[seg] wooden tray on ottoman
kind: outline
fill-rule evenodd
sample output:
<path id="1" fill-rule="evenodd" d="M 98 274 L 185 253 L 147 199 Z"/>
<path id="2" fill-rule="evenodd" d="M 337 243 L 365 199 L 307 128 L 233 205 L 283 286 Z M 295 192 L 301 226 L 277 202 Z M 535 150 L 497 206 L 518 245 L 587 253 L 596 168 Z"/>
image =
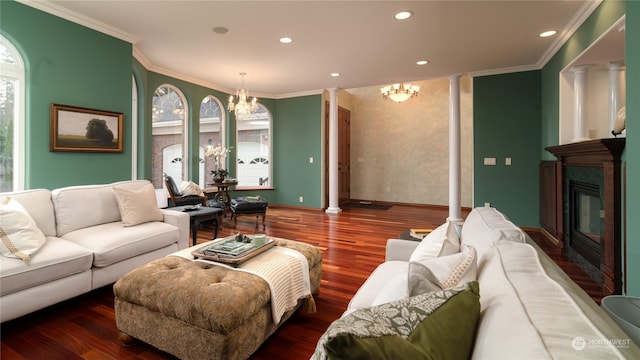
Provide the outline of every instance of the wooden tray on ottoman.
<path id="1" fill-rule="evenodd" d="M 216 242 L 197 248 L 191 253 L 194 257 L 218 262 L 230 265 L 235 266 L 254 257 L 276 245 L 276 241 L 271 238 L 267 238 L 266 242 L 259 246 L 254 246 L 254 247 L 241 252 L 236 255 L 229 253 L 212 250 L 207 250 L 213 247 L 224 243 L 233 242 L 236 237 L 234 234 L 234 236 L 228 237 Z"/>

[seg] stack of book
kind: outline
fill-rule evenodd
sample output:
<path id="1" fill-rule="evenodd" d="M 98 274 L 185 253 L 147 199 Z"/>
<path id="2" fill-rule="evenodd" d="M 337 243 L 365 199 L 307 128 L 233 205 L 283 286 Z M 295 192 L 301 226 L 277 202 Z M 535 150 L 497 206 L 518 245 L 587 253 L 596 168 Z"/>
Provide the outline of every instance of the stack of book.
<path id="1" fill-rule="evenodd" d="M 426 236 L 431 232 L 433 231 L 433 229 L 427 228 L 413 228 L 411 229 L 410 230 L 410 236 L 414 237 L 415 238 L 422 239 Z"/>
<path id="2" fill-rule="evenodd" d="M 211 253 L 229 256 L 240 256 L 244 255 L 249 251 L 255 249 L 255 246 L 251 243 L 239 242 L 233 238 L 225 241 L 219 242 L 212 245 L 204 249 L 204 254 Z"/>
<path id="3" fill-rule="evenodd" d="M 230 265 L 235 266 L 256 256 L 276 245 L 276 241 L 272 238 L 267 238 L 265 234 L 254 234 L 249 236 L 239 233 L 236 235 L 230 236 L 222 239 L 216 240 L 209 244 L 196 249 L 191 252 L 194 257 L 224 263 Z"/>

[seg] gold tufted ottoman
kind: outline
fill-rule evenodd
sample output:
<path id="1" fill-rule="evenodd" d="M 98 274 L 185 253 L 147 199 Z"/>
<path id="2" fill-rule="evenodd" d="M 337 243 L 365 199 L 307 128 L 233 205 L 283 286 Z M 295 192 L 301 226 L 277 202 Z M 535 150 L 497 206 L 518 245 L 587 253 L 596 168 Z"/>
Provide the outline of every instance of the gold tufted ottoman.
<path id="1" fill-rule="evenodd" d="M 182 359 L 246 359 L 279 327 L 273 321 L 269 286 L 262 278 L 245 272 L 235 271 L 218 266 L 197 262 L 174 256 L 168 256 L 133 270 L 118 280 L 114 286 L 116 324 L 122 335 L 121 340 L 125 343 L 133 339 L 138 339 Z M 309 275 L 312 293 L 318 295 L 322 269 L 322 255 L 317 247 L 304 243 L 277 238 L 277 245 L 295 249 L 305 256 L 309 264 Z M 295 309 L 287 312 L 282 318 L 280 325 L 294 313 Z"/>

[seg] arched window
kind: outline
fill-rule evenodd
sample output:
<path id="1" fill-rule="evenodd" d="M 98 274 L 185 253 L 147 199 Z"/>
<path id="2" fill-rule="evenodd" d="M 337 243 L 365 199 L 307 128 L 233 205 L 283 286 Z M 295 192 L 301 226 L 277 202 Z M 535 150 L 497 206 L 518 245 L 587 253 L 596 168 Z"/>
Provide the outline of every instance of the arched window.
<path id="1" fill-rule="evenodd" d="M 179 186 L 182 180 L 186 179 L 187 169 L 187 140 L 186 103 L 184 95 L 175 86 L 164 84 L 156 89 L 153 96 L 152 105 L 152 136 L 153 140 L 152 163 L 152 180 L 155 187 L 159 188 L 163 187 L 163 173 L 170 175 Z"/>
<path id="2" fill-rule="evenodd" d="M 24 63 L 18 51 L 4 36 L 0 35 L 0 192 L 20 190 L 24 189 L 24 175 L 25 159 L 24 155 L 25 137 L 24 133 L 25 123 L 25 78 Z"/>
<path id="3" fill-rule="evenodd" d="M 236 129 L 237 159 L 236 163 L 237 169 L 238 188 L 248 187 L 251 188 L 261 187 L 268 188 L 272 187 L 272 163 L 271 138 L 272 118 L 270 113 L 264 105 L 258 104 L 257 110 L 249 115 L 236 117 Z"/>
<path id="4" fill-rule="evenodd" d="M 225 123 L 224 114 L 222 104 L 216 97 L 209 95 L 202 100 L 200 108 L 199 129 L 199 185 L 204 188 L 211 182 L 211 177 L 210 173 L 213 169 L 213 159 L 204 157 L 207 147 L 215 147 L 219 145 L 225 147 L 224 127 Z"/>

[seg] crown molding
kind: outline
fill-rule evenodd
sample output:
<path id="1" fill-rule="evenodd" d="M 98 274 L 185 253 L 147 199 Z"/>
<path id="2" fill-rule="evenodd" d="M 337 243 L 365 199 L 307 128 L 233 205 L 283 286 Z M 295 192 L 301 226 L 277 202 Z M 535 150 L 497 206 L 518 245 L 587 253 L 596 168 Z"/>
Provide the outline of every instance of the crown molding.
<path id="1" fill-rule="evenodd" d="M 603 0 L 595 0 L 593 1 L 586 1 L 581 8 L 571 20 L 568 25 L 565 31 L 559 35 L 539 60 L 537 64 L 537 69 L 542 69 L 579 28 L 595 10 L 599 7 Z"/>
<path id="2" fill-rule="evenodd" d="M 527 65 L 514 67 L 508 67 L 504 68 L 492 69 L 484 71 L 469 72 L 468 75 L 472 77 L 488 76 L 505 74 L 510 73 L 522 72 L 529 71 L 538 70 L 541 68 L 536 64 Z"/>
<path id="3" fill-rule="evenodd" d="M 485 71 L 471 72 L 467 73 L 472 77 L 498 75 L 510 73 L 519 72 L 538 70 L 542 69 L 578 29 L 595 10 L 601 4 L 603 0 L 586 1 L 581 8 L 571 20 L 566 30 L 558 36 L 536 64 L 525 65 L 523 66 L 493 69 Z"/>
<path id="4" fill-rule="evenodd" d="M 134 46 L 133 49 L 133 55 L 135 59 L 139 61 L 146 70 L 150 71 L 184 81 L 228 94 L 235 94 L 236 89 L 230 89 L 222 87 L 212 83 L 208 82 L 160 67 L 153 65 L 144 55 L 141 51 Z M 251 96 L 255 96 L 259 98 L 280 99 L 322 94 L 324 90 L 312 90 L 308 91 L 282 94 L 254 93 L 252 91 Z"/>

